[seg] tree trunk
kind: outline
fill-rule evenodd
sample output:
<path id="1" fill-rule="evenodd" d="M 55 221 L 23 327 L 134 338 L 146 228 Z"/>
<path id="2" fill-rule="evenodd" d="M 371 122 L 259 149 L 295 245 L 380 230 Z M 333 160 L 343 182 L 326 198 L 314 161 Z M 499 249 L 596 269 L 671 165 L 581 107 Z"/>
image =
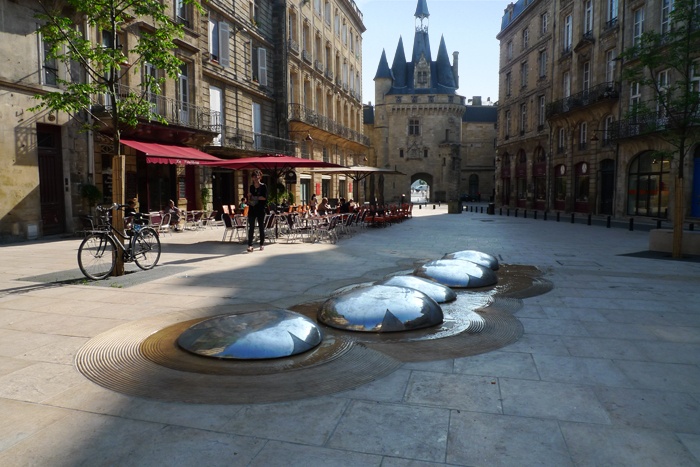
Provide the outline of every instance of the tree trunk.
<path id="1" fill-rule="evenodd" d="M 117 154 L 112 158 L 112 202 L 121 205 L 125 204 L 124 192 L 125 156 Z M 113 227 L 122 233 L 124 229 L 123 210 L 118 209 L 113 212 L 112 221 Z M 122 252 L 118 250 L 116 265 L 114 270 L 111 276 L 122 276 L 125 274 L 123 256 Z"/>
<path id="2" fill-rule="evenodd" d="M 676 176 L 674 186 L 674 204 L 673 227 L 672 256 L 674 258 L 682 258 L 682 241 L 683 233 L 684 211 L 684 185 L 682 177 Z"/>

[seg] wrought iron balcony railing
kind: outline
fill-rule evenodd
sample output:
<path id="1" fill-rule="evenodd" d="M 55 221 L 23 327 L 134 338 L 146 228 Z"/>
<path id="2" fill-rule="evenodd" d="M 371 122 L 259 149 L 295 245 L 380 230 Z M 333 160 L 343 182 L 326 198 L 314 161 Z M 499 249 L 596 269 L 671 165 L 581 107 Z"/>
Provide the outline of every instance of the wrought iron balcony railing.
<path id="1" fill-rule="evenodd" d="M 132 94 L 139 96 L 144 94 L 144 99 L 150 103 L 152 113 L 163 118 L 167 124 L 176 125 L 202 130 L 211 131 L 215 124 L 220 121 L 220 112 L 209 109 L 178 100 L 151 93 L 144 93 L 142 88 L 117 85 L 117 94 L 123 98 Z M 104 112 L 111 113 L 113 105 L 111 98 L 108 94 L 100 94 L 93 97 L 92 111 L 96 113 Z"/>
<path id="2" fill-rule="evenodd" d="M 546 117 L 551 118 L 574 110 L 583 108 L 603 100 L 612 99 L 617 99 L 619 96 L 619 83 L 615 82 L 607 82 L 593 87 L 585 91 L 580 92 L 563 99 L 548 104 L 546 110 Z"/>
<path id="3" fill-rule="evenodd" d="M 289 121 L 300 121 L 314 126 L 318 128 L 351 141 L 357 142 L 366 146 L 370 145 L 369 137 L 339 124 L 327 117 L 320 115 L 312 109 L 299 104 L 289 104 Z"/>
<path id="4" fill-rule="evenodd" d="M 611 129 L 610 139 L 622 139 L 651 134 L 663 131 L 673 130 L 674 124 L 674 119 L 668 116 L 670 115 L 663 111 L 652 111 L 641 113 L 633 117 L 623 120 L 614 123 Z M 688 120 L 694 125 L 700 126 L 700 111 Z M 682 121 L 688 118 L 680 117 Z"/>
<path id="5" fill-rule="evenodd" d="M 219 137 L 214 140 L 211 146 L 218 146 L 224 148 L 233 148 L 252 152 L 282 154 L 294 155 L 296 144 L 294 141 L 262 133 L 257 133 L 226 125 L 215 125 L 213 130 L 219 133 Z"/>

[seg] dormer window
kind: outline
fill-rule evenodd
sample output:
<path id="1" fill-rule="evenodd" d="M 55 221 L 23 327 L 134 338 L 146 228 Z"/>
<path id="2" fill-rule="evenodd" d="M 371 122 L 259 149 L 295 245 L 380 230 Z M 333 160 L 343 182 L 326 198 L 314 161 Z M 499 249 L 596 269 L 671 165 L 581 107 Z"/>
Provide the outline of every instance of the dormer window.
<path id="1" fill-rule="evenodd" d="M 421 56 L 420 60 L 416 65 L 414 75 L 414 88 L 429 88 L 431 79 L 430 74 L 430 64 L 426 60 L 424 56 Z"/>

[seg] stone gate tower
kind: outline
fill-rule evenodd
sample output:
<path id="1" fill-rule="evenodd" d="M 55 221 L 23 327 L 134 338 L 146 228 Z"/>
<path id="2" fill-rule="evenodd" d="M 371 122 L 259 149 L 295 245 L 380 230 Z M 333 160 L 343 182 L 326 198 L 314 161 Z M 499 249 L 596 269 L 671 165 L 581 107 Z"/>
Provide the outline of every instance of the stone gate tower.
<path id="1" fill-rule="evenodd" d="M 443 38 L 441 38 L 436 61 L 432 60 L 428 31 L 428 21 L 429 15 L 426 0 L 418 0 L 415 16 L 416 27 L 411 61 L 407 61 L 401 37 L 390 69 L 384 50 L 375 77 L 375 103 L 372 136 L 372 144 L 378 166 L 395 169 L 407 175 L 391 175 L 379 182 L 379 193 L 385 203 L 397 201 L 404 195 L 410 200 L 410 184 L 421 178 L 430 184 L 431 202 L 457 200 L 460 193 L 461 145 L 461 121 L 466 108 L 464 97 L 457 95 L 458 81 L 458 53 L 454 52 L 452 66 Z"/>

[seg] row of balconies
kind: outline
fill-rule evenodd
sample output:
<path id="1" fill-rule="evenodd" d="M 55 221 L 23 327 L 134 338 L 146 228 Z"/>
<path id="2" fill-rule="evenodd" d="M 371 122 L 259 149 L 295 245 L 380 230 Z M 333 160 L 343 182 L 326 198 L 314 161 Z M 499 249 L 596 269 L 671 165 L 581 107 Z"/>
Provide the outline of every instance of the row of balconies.
<path id="1" fill-rule="evenodd" d="M 362 134 L 356 131 L 341 125 L 330 118 L 319 114 L 311 108 L 298 104 L 289 104 L 289 121 L 300 121 L 308 124 L 332 134 L 340 136 L 345 139 L 359 143 L 369 147 L 370 144 L 369 137 Z"/>
<path id="2" fill-rule="evenodd" d="M 293 155 L 295 152 L 296 142 L 286 139 L 273 136 L 268 134 L 258 133 L 226 125 L 213 125 L 212 130 L 220 135 L 217 141 L 214 142 L 213 146 L 219 146 L 223 148 L 231 148 L 248 151 L 264 153 L 286 154 Z"/>
<path id="3" fill-rule="evenodd" d="M 673 112 L 671 110 L 671 117 L 665 110 L 644 112 L 627 119 L 615 122 L 611 131 L 612 138 L 617 139 L 621 139 L 644 135 L 667 130 L 673 129 L 676 119 L 672 118 Z M 696 111 L 695 115 L 677 115 L 677 120 L 681 123 L 688 123 L 692 126 L 698 126 L 697 123 L 700 119 L 700 111 Z"/>
<path id="4" fill-rule="evenodd" d="M 148 94 L 144 98 L 151 103 L 151 112 L 160 117 L 168 124 L 181 126 L 201 130 L 211 130 L 215 123 L 220 121 L 220 112 L 214 111 L 208 108 L 198 106 L 175 99 L 160 95 Z M 101 94 L 94 97 L 91 108 L 93 113 L 97 114 L 105 112 L 111 112 L 113 106 L 109 95 L 105 94 Z M 117 90 L 118 95 L 125 98 L 131 94 L 138 96 L 143 92 L 140 88 L 132 88 L 128 86 L 118 85 Z"/>
<path id="5" fill-rule="evenodd" d="M 565 98 L 553 102 L 547 105 L 546 110 L 546 116 L 548 119 L 579 109 L 586 107 L 600 101 L 612 99 L 617 99 L 619 96 L 619 82 L 607 82 L 592 87 L 587 90 L 577 93 Z"/>

